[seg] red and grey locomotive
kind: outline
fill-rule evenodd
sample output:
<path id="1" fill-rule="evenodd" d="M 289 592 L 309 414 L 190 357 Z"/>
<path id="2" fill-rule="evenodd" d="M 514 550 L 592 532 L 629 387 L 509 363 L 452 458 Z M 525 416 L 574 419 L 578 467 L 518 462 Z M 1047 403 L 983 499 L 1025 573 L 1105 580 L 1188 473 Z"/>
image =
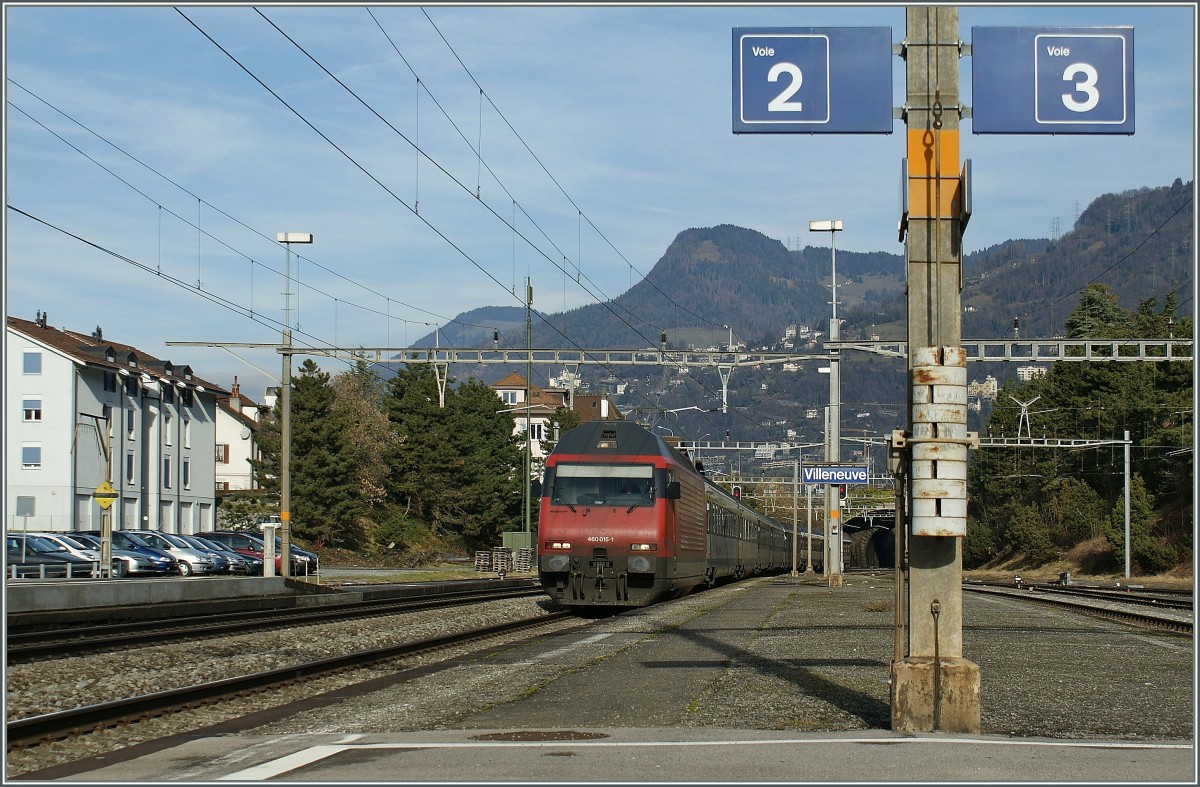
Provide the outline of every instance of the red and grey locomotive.
<path id="1" fill-rule="evenodd" d="M 565 433 L 547 458 L 539 509 L 538 550 L 539 579 L 548 596 L 566 606 L 639 606 L 682 595 L 702 585 L 791 567 L 791 531 L 745 506 L 702 475 L 687 457 L 652 432 L 627 421 L 593 421 Z"/>

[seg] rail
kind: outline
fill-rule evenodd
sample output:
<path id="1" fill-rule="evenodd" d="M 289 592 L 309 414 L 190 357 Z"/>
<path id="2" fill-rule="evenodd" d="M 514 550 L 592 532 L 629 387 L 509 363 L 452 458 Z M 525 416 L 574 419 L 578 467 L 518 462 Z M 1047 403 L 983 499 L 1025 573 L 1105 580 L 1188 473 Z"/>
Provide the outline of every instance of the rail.
<path id="1" fill-rule="evenodd" d="M 10 721 L 6 725 L 9 750 L 50 741 L 236 697 L 390 659 L 443 649 L 468 642 L 488 639 L 514 632 L 539 628 L 573 616 L 568 612 L 560 612 L 466 631 L 455 634 L 348 654 L 228 679 Z"/>

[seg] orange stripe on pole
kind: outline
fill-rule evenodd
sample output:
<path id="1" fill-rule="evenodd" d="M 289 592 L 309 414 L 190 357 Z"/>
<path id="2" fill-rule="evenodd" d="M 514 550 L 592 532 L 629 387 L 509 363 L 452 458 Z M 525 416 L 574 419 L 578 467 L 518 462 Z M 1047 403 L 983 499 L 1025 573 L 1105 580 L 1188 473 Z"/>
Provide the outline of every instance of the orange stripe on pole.
<path id="1" fill-rule="evenodd" d="M 960 172 L 959 153 L 959 133 L 957 129 L 947 130 L 909 129 L 907 133 L 907 158 L 908 162 L 909 218 L 952 218 L 958 216 L 954 203 L 958 189 Z M 940 177 L 940 190 L 937 182 Z"/>

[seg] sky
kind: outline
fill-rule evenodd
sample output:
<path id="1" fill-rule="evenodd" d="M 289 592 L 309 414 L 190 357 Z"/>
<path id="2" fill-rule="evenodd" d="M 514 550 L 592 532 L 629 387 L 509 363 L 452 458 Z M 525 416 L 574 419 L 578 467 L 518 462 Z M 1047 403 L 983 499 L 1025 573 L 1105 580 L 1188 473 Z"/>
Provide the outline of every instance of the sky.
<path id="1" fill-rule="evenodd" d="M 552 314 L 618 296 L 643 277 L 684 229 L 730 224 L 757 230 L 791 248 L 828 245 L 830 234 L 808 232 L 809 220 L 841 219 L 837 250 L 905 252 L 897 232 L 906 129 L 898 119 L 889 134 L 734 134 L 732 113 L 734 28 L 889 28 L 893 45 L 905 40 L 904 5 L 370 5 L 8 5 L 4 4 L 5 136 L 4 294 L 6 314 L 31 320 L 45 310 L 51 325 L 130 344 L 228 389 L 237 374 L 244 393 L 257 401 L 281 373 L 273 349 L 177 346 L 165 342 L 278 344 L 284 324 L 292 325 L 296 347 L 404 347 L 468 310 L 484 306 L 522 306 L 525 280 L 533 286 L 535 309 Z M 966 253 L 1009 240 L 1064 234 L 1092 200 L 1104 194 L 1195 180 L 1196 7 L 1192 4 L 960 6 L 958 39 L 970 44 L 973 27 L 1133 27 L 1136 131 L 1131 135 L 974 134 L 968 118 L 961 126 L 961 157 L 972 161 L 974 211 L 963 242 Z M 904 60 L 892 56 L 892 106 L 904 104 Z M 958 65 L 963 105 L 971 106 L 971 57 Z M 313 244 L 285 247 L 275 241 L 278 232 L 312 233 Z M 346 366 L 324 359 L 319 366 L 335 374 Z"/>

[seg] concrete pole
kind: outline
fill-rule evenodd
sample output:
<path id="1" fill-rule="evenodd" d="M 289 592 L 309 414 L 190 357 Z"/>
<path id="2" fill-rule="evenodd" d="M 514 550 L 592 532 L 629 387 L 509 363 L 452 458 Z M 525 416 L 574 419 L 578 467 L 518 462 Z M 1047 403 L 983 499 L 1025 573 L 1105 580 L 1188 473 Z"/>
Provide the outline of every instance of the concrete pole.
<path id="1" fill-rule="evenodd" d="M 812 485 L 806 485 L 806 489 L 807 499 L 806 503 L 807 525 L 806 563 L 805 574 L 808 575 L 815 574 L 812 563 Z"/>
<path id="2" fill-rule="evenodd" d="M 791 576 L 795 577 L 798 576 L 798 496 L 799 470 L 799 460 L 794 460 L 793 475 L 793 494 L 792 498 L 793 513 L 792 536 L 792 563 Z"/>
<path id="3" fill-rule="evenodd" d="M 966 404 L 965 354 L 961 346 L 961 251 L 958 70 L 961 48 L 956 7 L 924 6 L 906 8 L 906 107 L 909 216 L 907 234 L 908 317 L 907 321 L 911 468 L 908 495 L 909 553 L 908 656 L 892 665 L 891 717 L 894 731 L 938 731 L 979 733 L 980 729 L 980 669 L 962 656 L 962 537 L 965 533 Z"/>
<path id="4" fill-rule="evenodd" d="M 290 499 L 291 467 L 291 392 L 292 334 L 290 328 L 285 327 L 282 336 L 282 372 L 280 398 L 281 420 L 280 481 L 280 523 L 279 531 L 281 546 L 280 552 L 281 558 L 279 575 L 285 577 L 291 576 L 290 557 L 290 518 L 291 504 Z M 264 539 L 270 537 L 272 548 L 274 543 L 274 531 L 268 527 L 269 532 L 264 532 Z"/>
<path id="5" fill-rule="evenodd" d="M 1131 564 L 1130 549 L 1131 545 L 1130 534 L 1131 519 L 1130 482 L 1131 459 L 1130 454 L 1130 432 L 1125 429 L 1124 436 L 1124 553 L 1125 557 L 1124 564 L 1124 577 L 1128 580 L 1131 575 Z"/>

